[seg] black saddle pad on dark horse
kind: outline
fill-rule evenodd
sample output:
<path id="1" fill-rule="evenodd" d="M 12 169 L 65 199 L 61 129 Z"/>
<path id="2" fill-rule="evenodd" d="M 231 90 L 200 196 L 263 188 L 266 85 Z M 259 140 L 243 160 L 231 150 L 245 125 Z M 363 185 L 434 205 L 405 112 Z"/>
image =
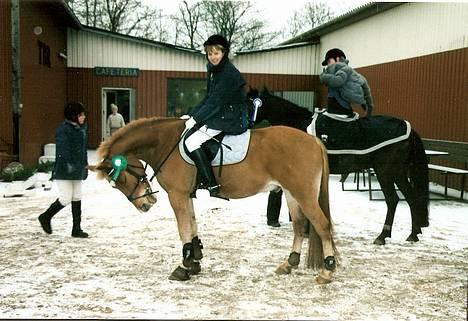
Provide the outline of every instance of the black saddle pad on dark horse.
<path id="1" fill-rule="evenodd" d="M 323 112 L 315 113 L 310 124 L 307 129 L 308 133 L 321 139 L 325 145 L 329 154 L 356 154 L 360 155 L 369 153 L 391 144 L 407 139 L 411 131 L 411 126 L 409 122 L 394 117 L 377 115 L 360 119 L 357 113 L 352 118 L 340 115 Z"/>

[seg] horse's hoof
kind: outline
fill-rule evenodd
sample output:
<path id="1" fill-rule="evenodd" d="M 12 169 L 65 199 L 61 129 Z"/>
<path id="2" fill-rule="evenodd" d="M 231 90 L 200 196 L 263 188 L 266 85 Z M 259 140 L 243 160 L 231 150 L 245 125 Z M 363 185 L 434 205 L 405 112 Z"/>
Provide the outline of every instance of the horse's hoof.
<path id="1" fill-rule="evenodd" d="M 191 279 L 190 278 L 190 274 L 189 270 L 187 270 L 179 266 L 171 273 L 170 277 L 169 275 L 169 280 L 184 281 Z"/>
<path id="2" fill-rule="evenodd" d="M 193 262 L 190 267 L 189 274 L 192 275 L 198 275 L 201 271 L 201 266 L 199 262 Z"/>
<path id="3" fill-rule="evenodd" d="M 385 239 L 383 239 L 377 238 L 373 243 L 373 244 L 378 245 L 384 245 L 386 244 Z"/>
<path id="4" fill-rule="evenodd" d="M 292 268 L 292 266 L 286 261 L 279 265 L 275 271 L 276 274 L 281 275 L 291 274 Z"/>
<path id="5" fill-rule="evenodd" d="M 315 279 L 317 283 L 323 285 L 321 284 L 326 284 L 331 283 L 331 275 L 330 271 L 325 271 L 323 269 Z"/>
<path id="6" fill-rule="evenodd" d="M 418 242 L 419 240 L 418 236 L 414 234 L 410 234 L 412 235 L 409 235 L 407 239 L 406 240 L 406 241 L 411 242 Z"/>

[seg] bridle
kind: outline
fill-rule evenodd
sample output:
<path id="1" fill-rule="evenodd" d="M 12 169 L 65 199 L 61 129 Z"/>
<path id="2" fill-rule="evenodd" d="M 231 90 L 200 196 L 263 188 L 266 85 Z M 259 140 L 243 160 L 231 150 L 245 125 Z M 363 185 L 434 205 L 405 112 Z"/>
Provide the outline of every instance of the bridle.
<path id="1" fill-rule="evenodd" d="M 124 170 L 137 179 L 137 182 L 131 193 L 128 195 L 124 194 L 129 201 L 132 202 L 136 200 L 141 198 L 146 197 L 159 192 L 160 191 L 152 191 L 150 183 L 147 177 L 146 170 L 149 164 L 145 164 L 145 166 L 143 169 L 144 174 L 142 175 L 139 174 L 131 168 L 142 168 L 135 165 L 127 164 Z M 140 183 L 145 184 L 145 194 L 137 197 L 133 196 L 137 189 Z M 112 173 L 116 170 L 113 166 L 108 173 L 107 171 L 108 176 L 111 177 Z M 115 182 L 113 179 L 109 179 L 111 184 L 115 189 Z M 110 160 L 112 164 L 112 160 L 108 158 L 105 160 Z M 117 176 L 118 177 L 121 172 L 119 172 Z"/>

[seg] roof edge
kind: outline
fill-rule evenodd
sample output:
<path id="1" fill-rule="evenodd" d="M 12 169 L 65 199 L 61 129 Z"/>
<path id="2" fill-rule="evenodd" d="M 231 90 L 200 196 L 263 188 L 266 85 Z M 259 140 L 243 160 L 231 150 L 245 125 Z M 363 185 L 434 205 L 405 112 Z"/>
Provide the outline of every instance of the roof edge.
<path id="1" fill-rule="evenodd" d="M 82 30 L 85 31 L 112 37 L 117 38 L 124 40 L 130 40 L 136 42 L 158 47 L 173 49 L 190 53 L 198 54 L 203 55 L 203 54 L 200 50 L 188 48 L 168 43 L 156 41 L 140 37 L 113 32 L 108 30 L 103 29 L 85 25 L 82 25 Z"/>
<path id="2" fill-rule="evenodd" d="M 279 45 L 284 45 L 301 42 L 310 41 L 319 42 L 320 36 L 324 35 L 362 20 L 406 3 L 408 2 L 369 2 L 369 3 L 348 12 L 331 20 L 330 21 L 310 30 L 284 42 Z"/>
<path id="3" fill-rule="evenodd" d="M 281 50 L 300 47 L 311 45 L 318 44 L 318 42 L 310 41 L 306 41 L 308 42 L 301 42 L 282 45 L 280 45 L 272 47 L 260 49 L 254 49 L 239 51 L 235 52 L 236 55 L 243 55 L 255 53 L 267 52 Z"/>

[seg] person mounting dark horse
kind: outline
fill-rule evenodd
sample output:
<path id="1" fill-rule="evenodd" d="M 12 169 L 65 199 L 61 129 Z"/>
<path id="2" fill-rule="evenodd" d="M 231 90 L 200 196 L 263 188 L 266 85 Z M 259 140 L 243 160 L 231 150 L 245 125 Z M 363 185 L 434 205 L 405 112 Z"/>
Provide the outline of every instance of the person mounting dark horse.
<path id="1" fill-rule="evenodd" d="M 205 41 L 204 46 L 208 62 L 207 67 L 208 74 L 207 87 L 207 93 L 203 100 L 188 113 L 190 117 L 186 122 L 185 145 L 197 168 L 203 187 L 207 189 L 212 197 L 218 197 L 220 186 L 216 181 L 208 156 L 201 146 L 205 142 L 224 132 L 233 135 L 240 134 L 248 129 L 247 108 L 244 88 L 245 82 L 241 74 L 231 62 L 228 57 L 229 51 L 229 44 L 225 37 L 218 35 L 212 35 Z"/>
<path id="2" fill-rule="evenodd" d="M 352 118 L 354 115 L 351 104 L 359 104 L 365 111 L 365 117 L 371 116 L 373 108 L 373 101 L 369 85 L 365 77 L 358 73 L 348 65 L 349 61 L 342 50 L 337 48 L 333 48 L 326 53 L 322 66 L 326 66 L 320 76 L 320 81 L 328 87 L 328 104 L 327 109 L 328 113 L 347 115 Z"/>
<path id="3" fill-rule="evenodd" d="M 270 125 L 283 125 L 297 128 L 321 139 L 327 149 L 330 170 L 331 174 L 341 174 L 342 182 L 350 173 L 372 169 L 381 187 L 387 206 L 387 214 L 382 231 L 373 243 L 381 245 L 385 244 L 385 239 L 391 237 L 394 217 L 399 198 L 394 185 L 396 185 L 404 196 L 409 205 L 412 217 L 411 232 L 406 241 L 418 242 L 418 234 L 422 233 L 421 228 L 429 226 L 429 193 L 428 162 L 421 138 L 406 120 L 384 115 L 372 116 L 373 102 L 367 80 L 349 67 L 344 52 L 337 47 L 328 51 L 322 64 L 327 66 L 320 76 L 321 82 L 328 86 L 328 105 L 326 110 L 318 110 L 312 112 L 289 101 L 271 94 L 265 88 L 261 93 L 251 87 L 247 97 L 253 101 L 259 99 L 261 107 L 255 110 L 255 125 L 267 120 Z M 280 213 L 282 189 L 270 192 L 267 209 L 267 224 L 274 227 L 280 226 L 278 219 Z M 352 110 L 351 104 L 359 104 L 365 111 L 365 117 L 361 117 Z"/>

